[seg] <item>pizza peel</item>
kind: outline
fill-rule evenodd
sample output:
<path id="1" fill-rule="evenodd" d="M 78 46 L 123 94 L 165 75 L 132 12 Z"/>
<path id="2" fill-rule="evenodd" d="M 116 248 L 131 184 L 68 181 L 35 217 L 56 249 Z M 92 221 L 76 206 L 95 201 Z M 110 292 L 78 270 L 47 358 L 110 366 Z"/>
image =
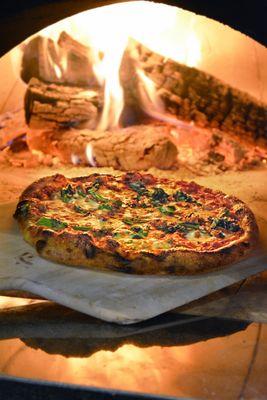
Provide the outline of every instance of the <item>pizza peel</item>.
<path id="1" fill-rule="evenodd" d="M 9 203 L 0 205 L 0 291 L 7 290 L 26 291 L 106 321 L 124 324 L 130 324 L 151 318 L 178 307 L 237 282 L 257 273 L 267 269 L 267 254 L 261 250 L 256 252 L 249 258 L 220 271 L 190 277 L 162 276 L 142 276 L 65 266 L 48 261 L 39 257 L 34 249 L 24 241 L 12 216 L 15 209 L 15 203 Z"/>

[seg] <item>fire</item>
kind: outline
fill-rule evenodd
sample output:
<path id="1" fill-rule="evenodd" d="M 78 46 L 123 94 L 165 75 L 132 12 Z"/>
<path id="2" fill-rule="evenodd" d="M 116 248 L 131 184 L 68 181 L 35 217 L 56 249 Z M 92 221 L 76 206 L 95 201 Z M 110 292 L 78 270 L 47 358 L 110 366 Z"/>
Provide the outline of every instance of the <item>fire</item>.
<path id="1" fill-rule="evenodd" d="M 90 166 L 96 167 L 96 164 L 93 153 L 93 146 L 91 144 L 87 144 L 86 149 L 86 155 L 88 162 Z"/>
<path id="2" fill-rule="evenodd" d="M 130 38 L 137 40 L 152 50 L 164 56 L 186 64 L 190 66 L 196 66 L 201 60 L 201 44 L 194 30 L 194 15 L 183 16 L 183 10 L 176 7 L 171 7 L 164 4 L 156 4 L 145 1 L 135 1 L 127 3 L 117 4 L 97 8 L 80 13 L 44 29 L 41 33 L 47 37 L 47 46 L 49 51 L 48 40 L 52 38 L 56 41 L 59 34 L 64 30 L 77 40 L 92 49 L 93 65 L 93 71 L 98 82 L 104 89 L 104 106 L 97 127 L 101 131 L 119 127 L 120 119 L 124 106 L 124 94 L 121 86 L 119 72 L 123 55 Z M 156 89 L 153 83 L 139 70 L 138 75 L 143 85 L 143 109 L 152 113 L 164 113 L 162 103 L 156 95 Z M 66 55 L 56 48 L 58 62 L 54 64 L 54 73 L 60 79 L 67 66 Z M 48 68 L 52 61 L 48 50 Z"/>
<path id="3" fill-rule="evenodd" d="M 163 56 L 166 60 L 170 58 L 176 61 L 192 66 L 197 66 L 201 60 L 201 43 L 195 31 L 195 15 L 180 9 L 163 4 L 144 1 L 134 1 L 101 7 L 74 15 L 44 29 L 39 34 L 45 38 L 42 45 L 46 47 L 44 65 L 48 76 L 53 76 L 60 83 L 64 83 L 68 73 L 69 61 L 66 48 L 61 47 L 59 41 L 60 35 L 63 31 L 72 38 L 76 41 L 85 46 L 90 54 L 90 66 L 88 66 L 88 77 L 93 76 L 94 82 L 99 85 L 103 94 L 103 103 L 102 110 L 95 127 L 96 130 L 103 131 L 121 127 L 122 114 L 125 106 L 125 95 L 121 83 L 120 70 L 126 49 L 134 59 L 134 53 L 131 52 L 129 44 L 132 39 L 142 44 L 153 51 Z M 150 80 L 136 63 L 136 74 L 139 80 L 139 87 L 141 98 L 141 107 L 145 113 L 156 119 L 177 125 L 179 121 L 167 115 L 154 82 Z M 86 156 L 90 165 L 95 166 L 92 147 L 87 146 Z M 80 161 L 73 154 L 72 162 L 77 165 Z"/>
<path id="4" fill-rule="evenodd" d="M 104 83 L 104 106 L 100 120 L 97 129 L 103 131 L 107 130 L 109 128 L 115 128 L 119 125 L 119 121 L 124 105 L 124 99 L 123 90 L 120 83 L 119 70 L 123 54 L 127 44 L 128 36 L 123 34 L 118 36 L 116 41 L 114 37 L 112 42 L 107 40 L 103 60 L 99 64 L 95 64 L 94 69 L 100 83 Z"/>

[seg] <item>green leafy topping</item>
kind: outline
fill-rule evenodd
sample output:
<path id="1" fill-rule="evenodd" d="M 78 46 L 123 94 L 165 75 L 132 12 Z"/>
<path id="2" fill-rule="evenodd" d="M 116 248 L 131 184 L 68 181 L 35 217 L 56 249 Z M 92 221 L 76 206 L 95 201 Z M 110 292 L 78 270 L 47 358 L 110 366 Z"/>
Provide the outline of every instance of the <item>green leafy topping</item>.
<path id="1" fill-rule="evenodd" d="M 60 230 L 65 228 L 69 225 L 67 223 L 59 221 L 59 220 L 52 218 L 42 217 L 38 220 L 37 224 L 38 226 L 42 226 L 53 229 L 54 230 Z"/>
<path id="2" fill-rule="evenodd" d="M 129 182 L 128 185 L 129 187 L 140 195 L 144 195 L 144 194 L 148 193 L 146 187 L 142 181 L 137 180 L 135 181 Z"/>
<path id="3" fill-rule="evenodd" d="M 69 203 L 73 198 L 74 193 L 75 195 L 75 191 L 70 184 L 65 188 L 61 189 L 61 200 L 65 203 Z"/>
<path id="4" fill-rule="evenodd" d="M 229 217 L 230 216 L 230 212 L 229 209 L 225 209 L 222 214 L 222 217 Z"/>
<path id="5" fill-rule="evenodd" d="M 114 238 L 121 238 L 122 237 L 121 233 L 117 232 L 116 231 L 113 235 Z"/>
<path id="6" fill-rule="evenodd" d="M 89 231 L 92 229 L 89 227 L 76 225 L 71 228 L 78 231 L 86 231 L 84 232 Z"/>
<path id="7" fill-rule="evenodd" d="M 74 210 L 79 213 L 82 214 L 87 214 L 88 212 L 88 210 L 84 209 L 78 205 L 74 205 Z"/>
<path id="8" fill-rule="evenodd" d="M 92 184 L 92 188 L 96 190 L 97 190 L 99 189 L 101 184 L 102 184 L 102 179 L 100 178 L 96 178 L 95 182 Z"/>
<path id="9" fill-rule="evenodd" d="M 113 209 L 111 205 L 107 204 L 102 204 L 100 205 L 99 205 L 98 209 L 101 210 L 106 210 L 111 211 Z"/>
<path id="10" fill-rule="evenodd" d="M 122 201 L 118 199 L 119 200 L 115 200 L 113 203 L 113 206 L 118 209 L 119 208 L 122 206 L 123 202 Z"/>
<path id="11" fill-rule="evenodd" d="M 77 194 L 82 197 L 86 197 L 86 194 L 84 190 L 81 186 L 78 186 L 77 189 Z"/>
<path id="12" fill-rule="evenodd" d="M 135 232 L 129 236 L 133 239 L 142 239 L 147 237 L 148 235 L 148 231 L 149 233 L 148 229 L 147 231 L 144 230 L 140 227 L 134 227 L 130 229 Z"/>
<path id="13" fill-rule="evenodd" d="M 212 223 L 211 227 L 216 229 L 217 228 L 222 228 L 226 230 L 228 230 L 232 232 L 236 232 L 240 230 L 241 229 L 239 225 L 232 221 L 228 220 L 225 218 L 215 218 Z"/>
<path id="14" fill-rule="evenodd" d="M 171 206 L 167 205 L 168 206 L 163 206 L 159 207 L 159 211 L 163 214 L 168 215 L 173 215 L 175 211 L 176 207 L 175 209 L 175 206 Z"/>
<path id="15" fill-rule="evenodd" d="M 180 223 L 176 225 L 178 231 L 179 230 L 183 232 L 188 232 L 192 230 L 196 230 L 199 229 L 200 225 L 198 223 L 190 222 L 182 222 L 184 223 Z"/>
<path id="16" fill-rule="evenodd" d="M 143 202 L 141 204 L 140 202 L 140 207 L 143 208 L 148 208 L 149 206 L 149 205 Z"/>
<path id="17" fill-rule="evenodd" d="M 154 188 L 154 192 L 152 194 L 152 201 L 154 205 L 162 204 L 166 204 L 168 201 L 168 194 L 161 188 Z"/>
<path id="18" fill-rule="evenodd" d="M 190 203 L 199 203 L 196 200 L 189 195 L 182 191 L 176 191 L 173 196 L 175 200 L 175 201 L 180 202 L 178 201 L 182 201 Z"/>
<path id="19" fill-rule="evenodd" d="M 91 188 L 87 190 L 87 192 L 92 198 L 98 202 L 108 202 L 108 199 L 105 198 L 99 194 L 92 188 Z"/>
<path id="20" fill-rule="evenodd" d="M 126 225 L 130 225 L 128 226 L 134 225 L 135 221 L 133 219 L 129 218 L 123 218 L 122 222 L 123 221 Z"/>
<path id="21" fill-rule="evenodd" d="M 173 233 L 177 232 L 187 233 L 193 230 L 197 230 L 200 227 L 198 223 L 190 222 L 180 222 L 182 223 L 175 224 L 171 224 L 169 225 L 165 223 L 159 226 L 157 226 L 158 229 L 163 231 L 163 232 L 172 234 Z"/>
<path id="22" fill-rule="evenodd" d="M 141 224 L 147 222 L 147 218 L 134 217 L 130 218 L 128 217 L 124 217 L 121 221 L 127 225 L 131 226 L 135 224 Z"/>

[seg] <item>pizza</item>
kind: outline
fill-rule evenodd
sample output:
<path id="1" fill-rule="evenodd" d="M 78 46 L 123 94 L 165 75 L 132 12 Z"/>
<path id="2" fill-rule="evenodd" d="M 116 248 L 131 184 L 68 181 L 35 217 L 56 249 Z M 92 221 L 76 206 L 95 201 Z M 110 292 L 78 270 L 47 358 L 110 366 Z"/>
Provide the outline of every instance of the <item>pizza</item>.
<path id="1" fill-rule="evenodd" d="M 239 199 L 197 184 L 193 182 L 159 179 L 149 174 L 128 173 L 118 176 L 96 174 L 70 179 L 59 174 L 41 179 L 30 185 L 22 194 L 14 215 L 18 222 L 25 240 L 37 249 L 39 255 L 53 261 L 74 266 L 91 267 L 129 273 L 144 274 L 170 274 L 183 275 L 212 271 L 237 261 L 246 256 L 255 248 L 258 238 L 258 230 L 254 215 L 246 205 Z"/>

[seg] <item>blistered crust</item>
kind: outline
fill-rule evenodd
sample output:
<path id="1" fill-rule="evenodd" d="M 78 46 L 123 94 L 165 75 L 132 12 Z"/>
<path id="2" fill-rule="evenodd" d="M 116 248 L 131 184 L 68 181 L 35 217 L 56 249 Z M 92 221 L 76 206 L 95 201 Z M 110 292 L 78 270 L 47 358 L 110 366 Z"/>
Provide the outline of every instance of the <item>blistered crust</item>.
<path id="1" fill-rule="evenodd" d="M 26 202 L 44 201 L 50 199 L 53 193 L 71 182 L 87 183 L 94 180 L 99 174 L 94 174 L 88 177 L 68 179 L 61 175 L 56 175 L 41 179 L 28 187 L 22 194 L 15 215 L 25 240 L 35 247 L 40 256 L 50 260 L 68 265 L 104 269 L 135 274 L 164 274 L 189 275 L 213 271 L 231 264 L 245 258 L 258 244 L 258 229 L 253 212 L 240 200 L 230 196 L 231 201 L 242 205 L 243 211 L 243 235 L 224 246 L 209 251 L 184 249 L 172 249 L 158 251 L 154 249 L 134 251 L 129 254 L 121 246 L 117 246 L 116 241 L 112 239 L 103 242 L 95 240 L 90 233 L 70 232 L 68 229 L 58 232 L 30 224 L 31 217 L 21 216 L 20 205 Z M 169 182 L 165 179 L 159 180 L 149 175 L 142 175 L 148 183 Z M 222 192 L 214 191 L 212 193 L 217 194 Z"/>

